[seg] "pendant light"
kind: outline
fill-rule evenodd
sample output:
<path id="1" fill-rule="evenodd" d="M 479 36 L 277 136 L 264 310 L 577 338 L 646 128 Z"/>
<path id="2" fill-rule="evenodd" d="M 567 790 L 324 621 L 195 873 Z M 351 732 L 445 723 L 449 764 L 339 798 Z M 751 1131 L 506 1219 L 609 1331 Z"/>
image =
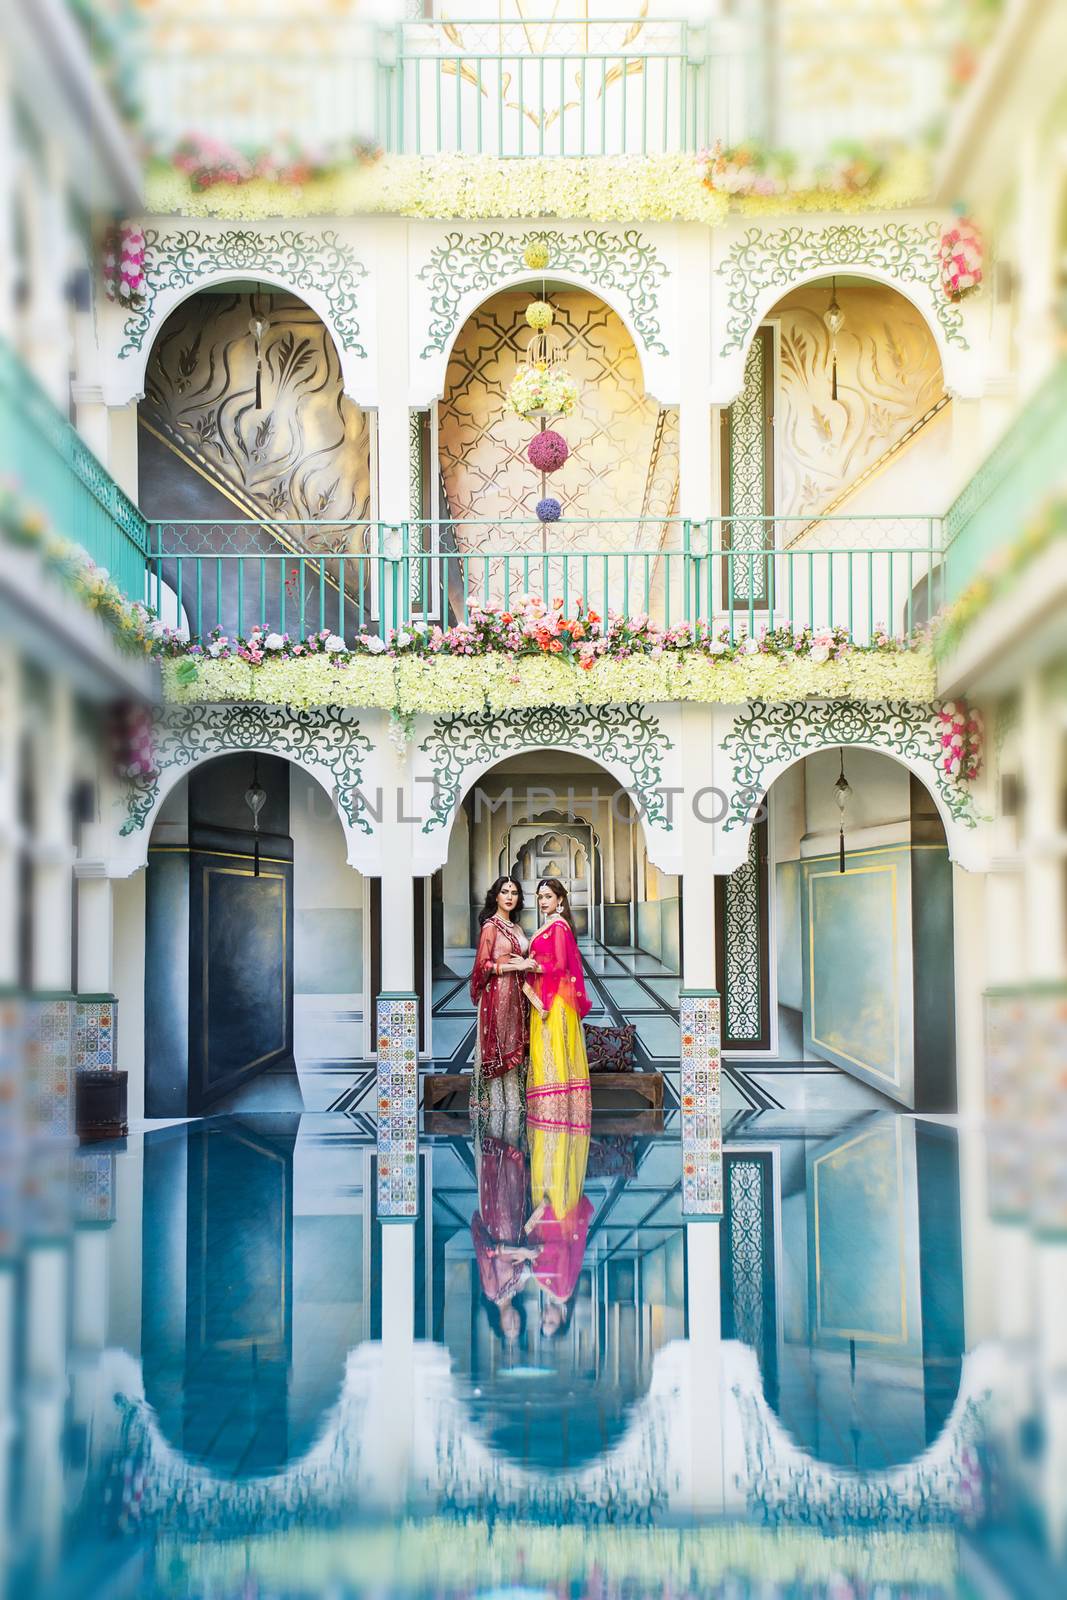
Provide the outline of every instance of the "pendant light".
<path id="1" fill-rule="evenodd" d="M 270 318 L 258 309 L 257 298 L 254 294 L 251 298 L 252 313 L 248 327 L 254 341 L 256 368 L 255 397 L 255 410 L 262 410 L 262 344 L 270 325 Z"/>
<path id="2" fill-rule="evenodd" d="M 844 314 L 836 298 L 836 277 L 832 278 L 831 299 L 823 318 L 825 324 L 830 334 L 831 342 L 831 400 L 838 400 L 838 353 L 837 340 L 845 322 Z"/>
<path id="3" fill-rule="evenodd" d="M 244 797 L 245 802 L 252 814 L 254 838 L 254 876 L 258 878 L 260 873 L 259 815 L 267 799 L 266 791 L 259 782 L 258 765 L 258 754 L 254 757 L 252 785 L 246 790 Z"/>
<path id="4" fill-rule="evenodd" d="M 843 751 L 841 749 L 839 775 L 834 785 L 835 799 L 840 814 L 839 831 L 839 852 L 838 869 L 840 875 L 845 873 L 845 839 L 844 830 L 846 805 L 852 793 L 851 787 L 845 776 L 843 762 Z"/>

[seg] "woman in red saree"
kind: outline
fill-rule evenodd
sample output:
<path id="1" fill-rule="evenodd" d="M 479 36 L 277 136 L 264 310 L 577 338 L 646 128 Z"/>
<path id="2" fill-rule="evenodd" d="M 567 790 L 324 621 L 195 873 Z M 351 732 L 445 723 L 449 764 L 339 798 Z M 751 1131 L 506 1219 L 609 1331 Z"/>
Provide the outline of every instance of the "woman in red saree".
<path id="1" fill-rule="evenodd" d="M 530 1262 L 537 1256 L 537 1248 L 525 1238 L 524 1227 L 529 1210 L 528 1168 L 525 1153 L 503 1137 L 503 1118 L 498 1116 L 482 1126 L 475 1146 L 479 1207 L 472 1217 L 471 1232 L 480 1283 L 492 1326 L 507 1345 L 517 1341 L 522 1331 L 522 1314 L 514 1301 L 530 1273 Z"/>
<path id="2" fill-rule="evenodd" d="M 522 891 L 514 879 L 503 875 L 490 887 L 480 918 L 480 931 L 470 983 L 470 995 L 479 1009 L 471 1089 L 471 1112 L 484 1114 L 493 1109 L 520 1112 L 522 1103 L 522 1080 L 528 1049 L 528 1006 L 522 990 L 527 967 L 528 941 L 517 919 L 522 907 Z"/>

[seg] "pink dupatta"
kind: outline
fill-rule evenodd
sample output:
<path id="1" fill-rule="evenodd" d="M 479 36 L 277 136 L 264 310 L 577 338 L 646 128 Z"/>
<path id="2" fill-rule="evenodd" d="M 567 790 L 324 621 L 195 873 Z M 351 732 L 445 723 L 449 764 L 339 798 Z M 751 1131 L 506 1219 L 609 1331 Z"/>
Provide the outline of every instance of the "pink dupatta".
<path id="1" fill-rule="evenodd" d="M 534 987 L 543 1010 L 547 1013 L 558 994 L 582 1019 L 590 1012 L 591 1003 L 586 992 L 577 941 L 568 923 L 559 915 L 548 921 L 530 942 L 530 952 L 542 968 Z"/>

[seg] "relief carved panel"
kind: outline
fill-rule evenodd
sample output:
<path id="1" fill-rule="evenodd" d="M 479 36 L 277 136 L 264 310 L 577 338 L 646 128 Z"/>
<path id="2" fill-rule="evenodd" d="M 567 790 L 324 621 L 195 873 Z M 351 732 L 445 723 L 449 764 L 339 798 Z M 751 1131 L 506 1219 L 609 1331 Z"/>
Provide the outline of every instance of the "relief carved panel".
<path id="1" fill-rule="evenodd" d="M 282 294 L 226 292 L 197 294 L 175 310 L 153 347 L 140 414 L 143 422 L 234 504 L 231 516 L 314 523 L 293 541 L 318 552 L 363 548 L 370 505 L 369 416 L 344 395 L 339 361 L 331 336 L 315 312 L 297 298 Z M 249 327 L 253 306 L 270 320 L 261 348 L 262 408 L 256 408 L 256 348 Z"/>

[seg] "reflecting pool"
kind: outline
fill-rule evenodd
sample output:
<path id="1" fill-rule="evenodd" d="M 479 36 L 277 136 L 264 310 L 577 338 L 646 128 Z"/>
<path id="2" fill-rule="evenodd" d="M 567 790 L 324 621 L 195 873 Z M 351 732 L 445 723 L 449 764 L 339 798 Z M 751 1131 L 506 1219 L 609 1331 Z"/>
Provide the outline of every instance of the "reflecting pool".
<path id="1" fill-rule="evenodd" d="M 348 1115 L 245 1115 L 182 1123 L 70 1155 L 71 1207 L 27 1217 L 0 1279 L 6 1370 L 2 1516 L 8 1592 L 19 1595 L 586 1595 L 932 1596 L 1067 1593 L 1060 1557 L 1067 1497 L 1061 1460 L 1067 1361 L 1040 1323 L 1043 1304 L 1054 1318 L 1067 1248 L 989 1214 L 984 1148 L 946 1120 L 829 1112 L 745 1114 L 724 1130 L 722 1221 L 683 1217 L 680 1139 L 618 1115 L 589 1134 L 504 1120 L 422 1136 L 417 1153 L 418 1216 L 412 1222 L 379 1218 L 375 1129 Z M 1032 1294 L 1005 1308 L 1004 1293 L 1025 1258 Z"/>

